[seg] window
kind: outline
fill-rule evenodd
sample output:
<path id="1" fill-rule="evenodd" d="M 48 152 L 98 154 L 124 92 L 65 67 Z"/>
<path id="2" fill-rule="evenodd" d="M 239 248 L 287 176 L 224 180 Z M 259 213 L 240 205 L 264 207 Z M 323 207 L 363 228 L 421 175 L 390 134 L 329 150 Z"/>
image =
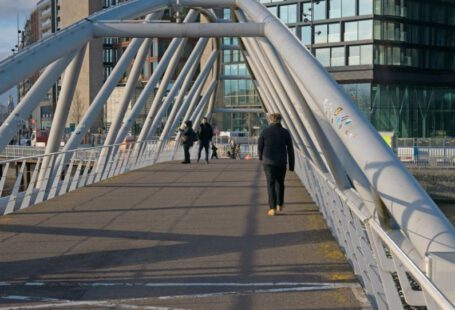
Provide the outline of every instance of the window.
<path id="1" fill-rule="evenodd" d="M 345 66 L 345 49 L 346 48 L 342 47 L 331 48 L 331 66 Z"/>
<path id="2" fill-rule="evenodd" d="M 330 65 L 330 48 L 323 48 L 319 49 L 316 49 L 316 57 L 321 64 L 326 67 L 329 67 Z"/>
<path id="3" fill-rule="evenodd" d="M 311 2 L 307 2 L 302 4 L 302 21 L 305 22 L 310 22 L 312 19 L 312 4 Z"/>
<path id="4" fill-rule="evenodd" d="M 356 0 L 343 0 L 342 5 L 342 16 L 344 17 L 355 16 L 356 14 Z"/>
<path id="5" fill-rule="evenodd" d="M 372 39 L 372 37 L 373 25 L 372 20 L 368 20 L 364 21 L 359 21 L 358 24 L 358 31 L 359 35 L 358 39 L 361 40 L 365 40 Z"/>
<path id="6" fill-rule="evenodd" d="M 360 65 L 360 46 L 350 46 L 349 49 L 348 65 L 350 66 L 355 65 Z"/>
<path id="7" fill-rule="evenodd" d="M 225 87 L 225 94 L 226 96 L 230 96 L 231 94 L 231 87 L 230 87 L 231 85 L 230 80 L 226 80 L 224 81 Z"/>
<path id="8" fill-rule="evenodd" d="M 356 102 L 360 109 L 368 119 L 370 119 L 371 101 L 371 84 L 367 83 L 362 83 L 360 84 L 342 84 L 340 85 L 351 98 Z"/>
<path id="9" fill-rule="evenodd" d="M 360 64 L 362 65 L 366 65 L 373 64 L 373 46 L 371 45 L 362 45 L 360 48 Z"/>
<path id="10" fill-rule="evenodd" d="M 313 11 L 313 19 L 316 20 L 320 20 L 325 19 L 327 18 L 326 13 L 326 1 L 322 0 L 321 1 L 317 2 L 319 1 L 314 2 Z"/>
<path id="11" fill-rule="evenodd" d="M 312 43 L 312 37 L 311 30 L 311 26 L 302 26 L 301 29 L 301 39 L 303 44 L 306 45 L 311 45 Z"/>
<path id="12" fill-rule="evenodd" d="M 341 0 L 330 0 L 329 5 L 330 5 L 329 12 L 329 17 L 332 18 L 337 18 L 341 17 Z"/>
<path id="13" fill-rule="evenodd" d="M 231 20 L 231 10 L 229 9 L 224 9 L 223 12 L 223 18 L 226 20 Z"/>
<path id="14" fill-rule="evenodd" d="M 315 40 L 315 44 L 326 43 L 328 38 L 327 35 L 327 25 L 325 24 L 321 25 L 316 25 L 315 28 L 315 37 L 314 35 Z"/>
<path id="15" fill-rule="evenodd" d="M 230 56 L 231 54 L 229 50 L 224 50 L 223 53 L 223 61 L 224 63 L 228 63 L 232 60 L 230 60 Z"/>
<path id="16" fill-rule="evenodd" d="M 339 23 L 335 23 L 333 24 L 329 24 L 329 29 L 328 42 L 340 42 L 341 38 L 340 29 L 340 25 Z"/>
<path id="17" fill-rule="evenodd" d="M 291 4 L 293 5 L 283 5 L 279 7 L 279 16 L 281 20 L 285 23 L 296 23 L 297 21 L 297 5 L 295 4 Z"/>
<path id="18" fill-rule="evenodd" d="M 455 25 L 455 6 L 451 6 L 453 5 L 449 6 L 448 11 L 448 23 L 451 25 Z"/>
<path id="19" fill-rule="evenodd" d="M 367 40 L 372 39 L 373 33 L 373 21 L 371 20 L 365 20 L 367 21 L 350 22 L 346 22 L 345 25 L 344 40 L 346 41 Z"/>
<path id="20" fill-rule="evenodd" d="M 230 75 L 231 73 L 231 69 L 230 65 L 225 65 L 224 68 L 224 74 L 226 75 Z"/>
<path id="21" fill-rule="evenodd" d="M 296 27 L 288 27 L 289 30 L 295 35 L 297 35 L 297 31 L 296 33 L 297 29 Z"/>
<path id="22" fill-rule="evenodd" d="M 373 14 L 373 0 L 359 0 L 359 15 L 369 15 Z"/>
<path id="23" fill-rule="evenodd" d="M 357 29 L 358 23 L 356 22 L 346 22 L 345 24 L 344 37 L 344 41 L 353 41 L 357 40 L 358 35 L 357 33 Z"/>
<path id="24" fill-rule="evenodd" d="M 234 62 L 234 63 L 239 61 L 238 55 L 239 57 L 239 51 L 232 51 L 232 62 Z"/>
<path id="25" fill-rule="evenodd" d="M 278 16 L 277 11 L 277 7 L 275 6 L 271 6 L 273 7 L 268 7 L 268 9 L 273 15 Z"/>

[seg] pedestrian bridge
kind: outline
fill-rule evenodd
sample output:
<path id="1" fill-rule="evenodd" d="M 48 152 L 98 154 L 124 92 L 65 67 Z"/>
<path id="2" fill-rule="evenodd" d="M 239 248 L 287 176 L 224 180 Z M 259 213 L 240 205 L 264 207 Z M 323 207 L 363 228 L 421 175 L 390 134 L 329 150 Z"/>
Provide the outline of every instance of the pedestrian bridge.
<path id="1" fill-rule="evenodd" d="M 2 246 L 2 302 L 16 307 L 18 299 L 38 308 L 49 303 L 78 307 L 75 301 L 101 303 L 78 305 L 82 307 L 160 307 L 164 299 L 177 308 L 210 308 L 211 303 L 227 308 L 305 308 L 362 307 L 363 295 L 374 309 L 406 309 L 410 306 L 424 306 L 430 309 L 454 309 L 455 295 L 455 229 L 427 194 L 409 173 L 352 101 L 287 27 L 256 0 L 132 0 L 88 17 L 0 62 L 0 94 L 38 72 L 39 77 L 12 113 L 0 127 L 0 152 L 11 141 L 52 86 L 61 78 L 61 90 L 44 154 L 1 161 L 0 202 Z M 264 217 L 260 168 L 255 162 L 218 162 L 212 166 L 191 166 L 186 174 L 179 165 L 167 163 L 180 157 L 178 128 L 184 119 L 197 124 L 204 114 L 210 120 L 215 110 L 219 81 L 223 81 L 222 50 L 239 50 L 244 57 L 265 111 L 280 113 L 293 138 L 296 150 L 296 172 L 291 181 L 291 201 L 284 215 L 272 219 Z M 63 148 L 59 149 L 89 40 L 106 37 L 126 37 L 133 38 Z M 107 100 L 126 71 L 128 76 L 118 113 L 111 125 L 103 146 L 81 150 L 81 142 L 102 112 Z M 154 38 L 173 38 L 137 99 L 132 96 Z M 124 141 L 149 99 L 153 98 L 147 117 L 136 140 Z M 198 38 L 183 67 L 178 66 L 189 38 Z M 233 20 L 219 19 L 213 9 L 231 9 Z M 163 10 L 171 8 L 175 13 L 175 22 L 162 22 Z M 222 37 L 238 37 L 240 44 L 233 46 L 222 45 Z M 328 227 L 344 256 L 342 260 L 327 232 Z M 321 221 L 312 202 L 322 214 L 327 227 Z M 360 294 L 355 279 L 362 287 L 365 295 Z M 162 122 L 166 125 L 156 134 Z M 305 297 L 306 305 L 298 304 Z M 127 114 L 132 99 L 134 104 Z"/>
<path id="2" fill-rule="evenodd" d="M 265 181 L 260 164 L 256 161 L 215 160 L 210 165 L 200 164 L 184 165 L 174 162 L 168 162 L 144 168 L 86 187 L 19 212 L 0 218 L 0 267 L 1 281 L 0 307 L 38 306 L 52 308 L 99 308 L 114 306 L 118 309 L 134 306 L 152 309 L 269 309 L 333 309 L 337 308 L 362 309 L 369 307 L 368 300 L 345 257 L 332 236 L 319 211 L 295 174 L 289 174 L 287 182 L 287 205 L 282 215 L 272 218 L 265 215 L 268 209 Z"/>

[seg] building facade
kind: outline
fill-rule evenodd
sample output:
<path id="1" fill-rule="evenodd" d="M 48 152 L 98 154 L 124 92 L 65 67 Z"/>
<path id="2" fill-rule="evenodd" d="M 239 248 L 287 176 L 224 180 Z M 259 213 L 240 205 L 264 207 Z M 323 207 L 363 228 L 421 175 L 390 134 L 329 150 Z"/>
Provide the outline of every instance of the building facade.
<path id="1" fill-rule="evenodd" d="M 104 65 L 102 57 L 103 53 L 103 39 L 93 39 L 87 45 L 84 58 L 82 65 L 73 100 L 72 107 L 69 114 L 67 124 L 73 129 L 79 122 L 81 117 L 95 98 L 102 86 L 104 81 Z M 104 0 L 80 0 L 76 1 L 70 0 L 58 0 L 60 4 L 60 9 L 59 16 L 61 23 L 61 29 L 65 28 L 82 19 L 94 13 L 103 9 L 104 5 Z M 103 115 L 99 115 L 98 119 L 92 126 L 92 132 L 97 132 L 103 128 Z"/>
<path id="2" fill-rule="evenodd" d="M 266 117 L 261 100 L 254 86 L 251 74 L 243 56 L 242 51 L 238 48 L 240 44 L 239 39 L 235 37 L 224 37 L 221 43 L 222 53 L 220 56 L 220 72 L 221 76 L 218 88 L 216 102 L 216 110 L 221 111 L 214 114 L 214 124 L 220 131 L 239 132 L 246 136 L 254 137 L 259 135 L 260 131 L 267 125 Z M 233 20 L 231 9 L 224 9 L 217 12 L 218 17 L 227 20 Z M 258 110 L 258 112 L 250 112 L 253 110 Z"/>
<path id="3" fill-rule="evenodd" d="M 104 0 L 82 0 L 78 1 L 66 0 L 42 0 L 39 1 L 27 20 L 23 31 L 21 31 L 21 48 L 28 46 L 82 19 L 103 8 Z M 77 86 L 73 106 L 69 114 L 68 125 L 72 124 L 75 125 L 91 103 L 101 87 L 103 82 L 103 61 L 102 59 L 103 49 L 101 40 L 92 40 L 87 47 L 85 56 Z M 42 100 L 37 108 L 33 111 L 32 116 L 35 129 L 50 129 L 58 99 L 59 92 L 61 87 L 61 79 L 58 80 Z M 19 94 L 19 100 L 23 98 L 39 77 L 40 71 L 18 84 Z M 98 122 L 94 125 L 95 129 L 103 126 L 101 116 Z"/>
<path id="4" fill-rule="evenodd" d="M 42 0 L 37 3 L 36 7 L 28 18 L 24 27 L 20 34 L 21 36 L 19 48 L 23 48 L 36 42 L 41 39 L 46 37 L 59 30 L 60 24 L 59 12 L 60 8 L 59 0 Z M 49 128 L 52 120 L 53 115 L 57 102 L 59 87 L 58 83 L 55 83 L 46 95 L 41 101 L 38 107 L 33 111 L 32 116 L 34 123 L 38 129 L 45 128 Z M 18 84 L 18 100 L 20 101 L 30 89 L 39 77 L 40 73 L 36 73 Z"/>
<path id="5" fill-rule="evenodd" d="M 337 81 L 355 101 L 364 114 L 379 131 L 392 131 L 399 137 L 455 137 L 455 2 L 448 0 L 312 0 L 290 0 L 286 1 L 268 0 L 260 0 L 274 14 L 279 17 L 328 70 Z"/>

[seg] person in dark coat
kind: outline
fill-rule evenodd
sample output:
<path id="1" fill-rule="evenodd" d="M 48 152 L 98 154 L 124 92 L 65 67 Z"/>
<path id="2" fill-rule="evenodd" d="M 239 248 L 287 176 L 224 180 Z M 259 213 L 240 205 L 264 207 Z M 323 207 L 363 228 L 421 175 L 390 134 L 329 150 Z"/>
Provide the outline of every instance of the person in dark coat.
<path id="1" fill-rule="evenodd" d="M 284 206 L 284 194 L 285 188 L 284 183 L 286 172 L 287 164 L 289 164 L 289 170 L 294 172 L 295 159 L 292 139 L 289 131 L 282 127 L 281 122 L 282 116 L 276 113 L 269 116 L 270 122 L 270 126 L 263 130 L 259 138 L 258 145 L 258 150 L 259 160 L 262 162 L 267 181 L 269 207 L 268 216 L 274 216 L 279 211 L 283 210 Z"/>
<path id="2" fill-rule="evenodd" d="M 212 143 L 212 148 L 211 146 L 212 152 L 212 154 L 211 159 L 215 158 L 218 159 L 217 149 L 218 151 L 218 149 L 215 144 Z"/>
<path id="3" fill-rule="evenodd" d="M 188 120 L 184 122 L 184 128 L 178 129 L 181 131 L 180 140 L 181 145 L 183 145 L 184 153 L 184 160 L 181 164 L 190 164 L 190 154 L 189 150 L 193 145 L 195 140 L 197 140 L 197 135 L 192 128 L 192 120 Z"/>
<path id="4" fill-rule="evenodd" d="M 201 153 L 203 148 L 205 149 L 205 158 L 207 165 L 209 162 L 209 151 L 210 143 L 213 137 L 213 130 L 211 126 L 207 121 L 207 117 L 203 117 L 203 118 L 197 133 L 199 139 L 198 160 L 197 159 L 198 163 L 201 157 Z"/>

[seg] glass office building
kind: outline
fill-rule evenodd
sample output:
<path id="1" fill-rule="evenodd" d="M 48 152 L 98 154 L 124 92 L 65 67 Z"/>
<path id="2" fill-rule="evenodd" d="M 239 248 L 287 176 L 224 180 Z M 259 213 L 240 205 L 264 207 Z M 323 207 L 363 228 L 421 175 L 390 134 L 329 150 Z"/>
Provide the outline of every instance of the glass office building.
<path id="1" fill-rule="evenodd" d="M 258 136 L 260 132 L 267 124 L 265 113 L 263 112 L 262 105 L 260 98 L 254 86 L 253 81 L 246 63 L 242 52 L 239 48 L 239 39 L 235 37 L 224 37 L 222 43 L 221 68 L 221 80 L 218 86 L 217 107 L 225 110 L 221 113 L 215 113 L 214 118 L 214 125 L 219 129 L 223 131 L 229 131 L 244 132 L 246 136 Z M 231 19 L 231 9 L 225 9 L 217 12 L 218 16 L 227 20 Z M 259 112 L 251 112 L 255 110 Z"/>
<path id="2" fill-rule="evenodd" d="M 271 12 L 280 18 L 294 32 L 356 102 L 365 115 L 379 131 L 394 131 L 398 137 L 455 137 L 455 2 L 448 0 L 314 0 L 290 0 L 286 1 L 268 0 L 260 0 Z"/>

